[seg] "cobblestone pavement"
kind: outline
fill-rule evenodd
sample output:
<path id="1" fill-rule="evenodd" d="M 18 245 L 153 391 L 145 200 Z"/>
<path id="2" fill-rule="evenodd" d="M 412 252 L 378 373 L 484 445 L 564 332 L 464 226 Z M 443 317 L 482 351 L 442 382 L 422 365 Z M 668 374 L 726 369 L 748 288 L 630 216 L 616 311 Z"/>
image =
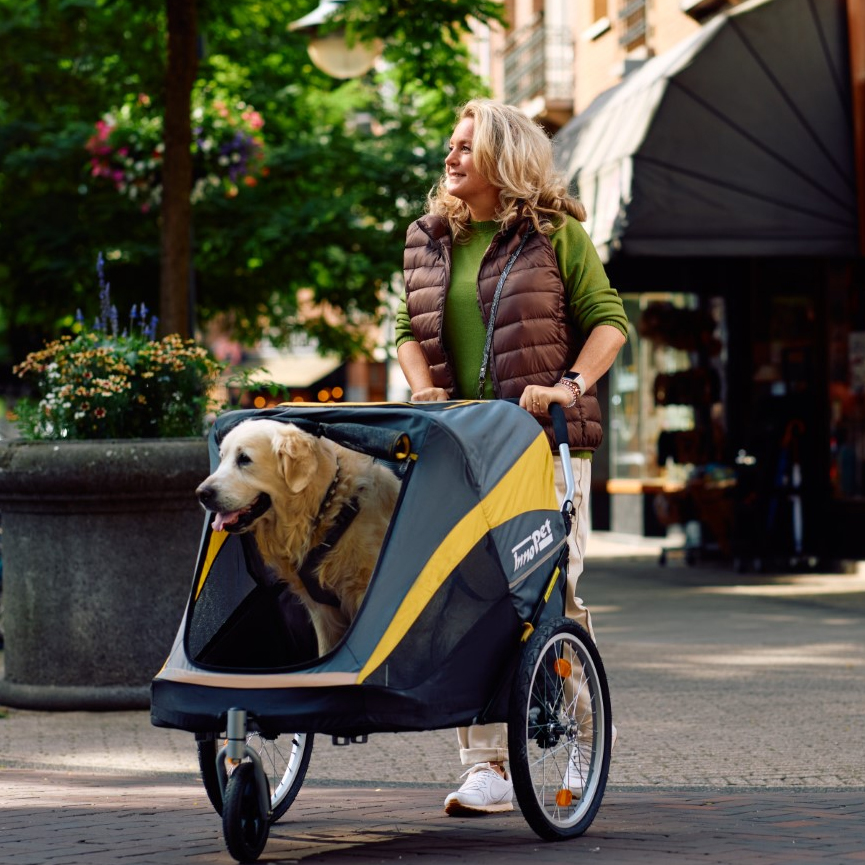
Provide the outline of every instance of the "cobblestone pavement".
<path id="1" fill-rule="evenodd" d="M 317 739 L 306 784 L 288 814 L 273 829 L 262 861 L 323 863 L 396 861 L 400 859 L 506 863 L 528 855 L 545 864 L 588 853 L 602 862 L 865 862 L 865 576 L 859 574 L 742 575 L 704 561 L 691 568 L 672 556 L 666 568 L 657 565 L 657 549 L 620 544 L 599 534 L 592 537 L 581 593 L 590 608 L 612 690 L 614 716 L 619 732 L 606 799 L 589 833 L 562 846 L 540 843 L 518 813 L 472 821 L 444 817 L 440 803 L 460 773 L 453 731 L 372 735 L 367 744 L 335 749 L 325 737 Z M 222 842 L 220 824 L 199 783 L 192 735 L 152 728 L 146 712 L 50 713 L 8 709 L 0 720 L 0 862 L 30 863 L 187 862 L 231 862 Z"/>
<path id="2" fill-rule="evenodd" d="M 840 865 L 865 862 L 865 794 L 848 792 L 825 794 L 783 791 L 702 793 L 674 791 L 609 791 L 594 824 L 584 836 L 558 844 L 545 844 L 532 833 L 518 811 L 476 819 L 445 817 L 439 793 L 428 788 L 322 787 L 305 786 L 287 815 L 272 828 L 261 862 L 314 865 L 370 865 L 383 862 L 466 863 L 473 865 L 560 865 L 565 862 L 659 865 L 687 863 L 785 865 L 825 862 Z M 186 865 L 229 865 L 234 861 L 225 850 L 219 819 L 198 786 L 164 776 L 99 776 L 18 770 L 4 775 L 3 808 L 0 812 L 0 861 L 7 865 Z"/>

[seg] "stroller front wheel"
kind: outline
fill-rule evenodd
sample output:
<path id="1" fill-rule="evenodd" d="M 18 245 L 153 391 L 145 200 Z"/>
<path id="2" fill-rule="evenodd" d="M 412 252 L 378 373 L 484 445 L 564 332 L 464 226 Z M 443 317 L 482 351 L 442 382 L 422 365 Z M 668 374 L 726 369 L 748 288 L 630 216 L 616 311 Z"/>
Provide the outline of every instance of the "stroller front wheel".
<path id="1" fill-rule="evenodd" d="M 524 816 L 531 828 L 544 840 L 561 840 L 583 834 L 591 824 L 600 806 L 606 785 L 610 759 L 612 723 L 609 693 L 605 674 L 598 650 L 586 631 L 572 620 L 562 617 L 550 621 L 532 634 L 524 647 L 513 683 L 509 707 L 508 738 L 510 766 L 516 796 Z"/>
<path id="2" fill-rule="evenodd" d="M 262 813 L 262 806 L 255 774 L 255 765 L 250 762 L 244 762 L 237 766 L 228 780 L 222 814 L 224 839 L 229 853 L 239 862 L 253 862 L 260 856 L 267 842 L 270 822 L 266 813 Z"/>
<path id="3" fill-rule="evenodd" d="M 248 735 L 246 743 L 258 753 L 269 781 L 271 791 L 271 824 L 282 817 L 294 801 L 305 779 L 313 747 L 314 733 L 288 733 L 273 737 L 267 737 L 260 733 L 254 732 Z M 208 798 L 216 812 L 222 816 L 223 805 L 216 765 L 216 758 L 222 737 L 216 738 L 212 736 L 197 740 L 199 766 L 202 779 Z"/>

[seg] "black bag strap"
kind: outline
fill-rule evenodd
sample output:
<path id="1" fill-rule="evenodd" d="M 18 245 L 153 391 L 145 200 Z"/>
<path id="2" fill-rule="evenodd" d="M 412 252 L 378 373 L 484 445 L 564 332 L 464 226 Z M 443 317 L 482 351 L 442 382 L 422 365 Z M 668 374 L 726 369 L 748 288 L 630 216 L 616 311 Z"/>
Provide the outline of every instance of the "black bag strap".
<path id="1" fill-rule="evenodd" d="M 495 321 L 500 298 L 505 281 L 513 265 L 520 254 L 529 236 L 534 230 L 534 226 L 530 225 L 526 233 L 521 240 L 516 250 L 512 253 L 501 274 L 496 287 L 491 307 L 481 367 L 479 377 L 477 399 L 484 399 L 485 385 Z"/>

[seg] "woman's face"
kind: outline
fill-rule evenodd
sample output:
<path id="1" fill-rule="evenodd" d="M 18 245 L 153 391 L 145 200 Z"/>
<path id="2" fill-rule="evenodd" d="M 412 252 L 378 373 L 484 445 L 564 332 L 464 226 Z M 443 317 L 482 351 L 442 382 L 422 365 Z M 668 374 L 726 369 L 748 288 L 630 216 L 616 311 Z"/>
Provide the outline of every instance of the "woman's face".
<path id="1" fill-rule="evenodd" d="M 475 167 L 472 146 L 474 130 L 474 118 L 467 117 L 460 121 L 453 132 L 445 161 L 446 177 L 446 188 L 448 193 L 464 201 L 469 208 L 472 218 L 477 221 L 487 221 L 493 219 L 499 203 L 499 190 L 481 175 Z"/>

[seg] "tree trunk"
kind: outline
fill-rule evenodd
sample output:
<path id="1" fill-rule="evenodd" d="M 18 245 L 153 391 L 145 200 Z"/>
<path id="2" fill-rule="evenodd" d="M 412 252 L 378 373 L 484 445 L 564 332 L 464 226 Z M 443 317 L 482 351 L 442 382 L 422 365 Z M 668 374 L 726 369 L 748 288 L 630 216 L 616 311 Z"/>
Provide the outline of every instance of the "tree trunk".
<path id="1" fill-rule="evenodd" d="M 165 93 L 163 178 L 161 233 L 160 331 L 163 335 L 175 332 L 186 338 L 191 334 L 189 296 L 191 265 L 191 211 L 190 194 L 192 186 L 191 125 L 191 94 L 197 71 L 197 21 L 196 0 L 166 0 L 168 28 L 168 57 Z"/>

